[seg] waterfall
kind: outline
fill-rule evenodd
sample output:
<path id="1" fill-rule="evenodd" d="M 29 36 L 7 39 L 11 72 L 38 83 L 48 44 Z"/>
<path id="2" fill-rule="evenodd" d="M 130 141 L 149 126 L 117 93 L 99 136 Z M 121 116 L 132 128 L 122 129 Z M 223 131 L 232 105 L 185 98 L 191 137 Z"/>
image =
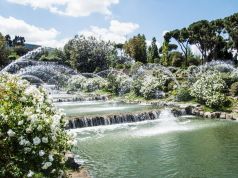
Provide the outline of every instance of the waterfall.
<path id="1" fill-rule="evenodd" d="M 90 117 L 76 118 L 70 119 L 69 122 L 68 129 L 78 128 L 89 127 L 104 125 L 120 124 L 125 123 L 139 122 L 149 120 L 155 120 L 159 118 L 160 112 L 161 111 L 148 111 L 150 112 L 146 112 L 131 114 L 132 113 L 124 114 L 113 115 L 99 116 Z"/>

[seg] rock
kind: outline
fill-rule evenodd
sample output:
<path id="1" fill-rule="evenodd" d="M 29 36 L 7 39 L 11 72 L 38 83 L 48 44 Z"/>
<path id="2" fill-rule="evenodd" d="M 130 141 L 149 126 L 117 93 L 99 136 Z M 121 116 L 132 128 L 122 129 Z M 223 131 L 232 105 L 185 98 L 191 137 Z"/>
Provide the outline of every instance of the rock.
<path id="1" fill-rule="evenodd" d="M 231 114 L 227 114 L 226 117 L 226 119 L 231 120 L 233 120 L 233 115 Z"/>
<path id="2" fill-rule="evenodd" d="M 75 155 L 71 153 L 68 153 L 65 155 L 67 159 L 66 164 L 66 166 L 73 170 L 79 170 L 79 169 L 81 165 L 77 163 L 76 162 L 74 156 L 75 158 Z"/>
<path id="3" fill-rule="evenodd" d="M 203 111 L 199 111 L 199 116 L 204 117 L 204 112 Z"/>
<path id="4" fill-rule="evenodd" d="M 226 119 L 226 113 L 221 113 L 220 115 L 220 119 Z"/>
<path id="5" fill-rule="evenodd" d="M 205 118 L 211 118 L 211 113 L 209 112 L 205 112 L 204 115 Z"/>
<path id="6" fill-rule="evenodd" d="M 236 116 L 237 117 L 233 116 L 232 120 L 238 120 L 238 117 Z"/>
<path id="7" fill-rule="evenodd" d="M 216 118 L 220 118 L 221 113 L 219 112 L 214 112 L 214 117 Z"/>
<path id="8" fill-rule="evenodd" d="M 193 111 L 195 107 L 193 106 L 189 106 L 185 107 L 186 114 L 191 115 L 193 114 Z"/>

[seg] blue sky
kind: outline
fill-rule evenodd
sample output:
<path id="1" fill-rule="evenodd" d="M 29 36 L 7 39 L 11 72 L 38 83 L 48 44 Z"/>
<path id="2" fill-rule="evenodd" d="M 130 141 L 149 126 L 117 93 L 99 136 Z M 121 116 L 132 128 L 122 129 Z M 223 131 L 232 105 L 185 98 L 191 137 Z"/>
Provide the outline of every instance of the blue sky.
<path id="1" fill-rule="evenodd" d="M 5 34 L 9 33 L 12 35 L 23 35 L 29 42 L 58 47 L 62 46 L 65 42 L 76 34 L 93 35 L 99 38 L 107 40 L 110 39 L 117 42 L 121 42 L 138 33 L 144 33 L 149 41 L 154 35 L 161 44 L 162 39 L 162 35 L 164 31 L 185 27 L 191 23 L 198 20 L 206 19 L 210 20 L 224 17 L 232 14 L 238 12 L 238 0 L 0 0 L 0 32 Z"/>

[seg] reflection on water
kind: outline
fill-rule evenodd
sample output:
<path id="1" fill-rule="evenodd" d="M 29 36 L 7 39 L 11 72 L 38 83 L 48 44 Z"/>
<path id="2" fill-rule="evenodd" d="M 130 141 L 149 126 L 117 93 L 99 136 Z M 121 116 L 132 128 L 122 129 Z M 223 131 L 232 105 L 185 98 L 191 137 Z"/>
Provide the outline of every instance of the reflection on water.
<path id="1" fill-rule="evenodd" d="M 140 123 L 135 123 L 112 126 L 104 126 L 89 128 L 77 129 L 72 132 L 77 132 L 78 144 L 75 150 L 85 162 L 92 175 L 97 178 L 112 178 L 137 177 L 141 178 L 148 177 L 237 177 L 238 173 L 237 164 L 238 166 L 238 124 L 234 122 L 207 120 L 192 118 L 174 118 L 166 111 L 162 113 L 161 119 L 154 121 L 147 121 Z"/>

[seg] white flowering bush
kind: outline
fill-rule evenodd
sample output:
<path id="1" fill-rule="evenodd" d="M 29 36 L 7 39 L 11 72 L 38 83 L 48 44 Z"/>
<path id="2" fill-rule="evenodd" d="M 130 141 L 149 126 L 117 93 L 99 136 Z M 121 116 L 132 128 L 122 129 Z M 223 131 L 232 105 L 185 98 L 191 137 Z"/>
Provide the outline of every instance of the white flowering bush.
<path id="1" fill-rule="evenodd" d="M 70 91 L 77 91 L 81 90 L 83 83 L 87 82 L 86 81 L 86 77 L 85 77 L 81 75 L 75 75 L 73 76 L 69 79 L 67 89 Z"/>
<path id="2" fill-rule="evenodd" d="M 108 84 L 106 80 L 102 78 L 98 77 L 93 77 L 95 78 L 88 78 L 82 85 L 82 90 L 86 91 L 87 92 L 92 92 L 100 89 L 104 89 L 106 88 Z"/>
<path id="3" fill-rule="evenodd" d="M 125 74 L 119 74 L 121 75 L 114 73 L 110 73 L 108 76 L 108 90 L 120 96 L 124 94 L 129 93 L 132 85 L 132 79 L 128 76 Z"/>
<path id="4" fill-rule="evenodd" d="M 213 108 L 222 107 L 227 100 L 225 94 L 223 94 L 223 92 L 226 88 L 226 84 L 222 77 L 220 73 L 216 71 L 210 72 L 212 71 L 210 71 L 201 75 L 191 88 L 191 95 L 197 99 L 200 102 L 204 103 L 208 106 Z"/>
<path id="5" fill-rule="evenodd" d="M 65 153 L 71 149 L 70 140 L 68 135 L 64 129 L 66 123 L 64 119 L 64 114 L 54 108 L 46 92 L 43 88 L 37 88 L 29 84 L 28 82 L 10 74 L 2 74 L 0 77 L 0 153 L 0 177 L 60 177 L 60 175 L 64 174 L 65 166 Z"/>
<path id="6" fill-rule="evenodd" d="M 93 91 L 106 88 L 108 83 L 107 82 L 106 80 L 100 77 L 88 78 L 85 77 L 81 75 L 75 75 L 69 80 L 68 85 L 68 90 L 71 91 L 78 91 L 93 92 Z"/>
<path id="7" fill-rule="evenodd" d="M 158 77 L 160 78 L 149 76 L 145 78 L 141 84 L 141 87 L 140 92 L 145 99 L 155 99 L 162 98 L 164 96 L 164 92 L 161 92 L 165 89 L 164 88 L 166 81 L 167 80 L 163 77 Z"/>

